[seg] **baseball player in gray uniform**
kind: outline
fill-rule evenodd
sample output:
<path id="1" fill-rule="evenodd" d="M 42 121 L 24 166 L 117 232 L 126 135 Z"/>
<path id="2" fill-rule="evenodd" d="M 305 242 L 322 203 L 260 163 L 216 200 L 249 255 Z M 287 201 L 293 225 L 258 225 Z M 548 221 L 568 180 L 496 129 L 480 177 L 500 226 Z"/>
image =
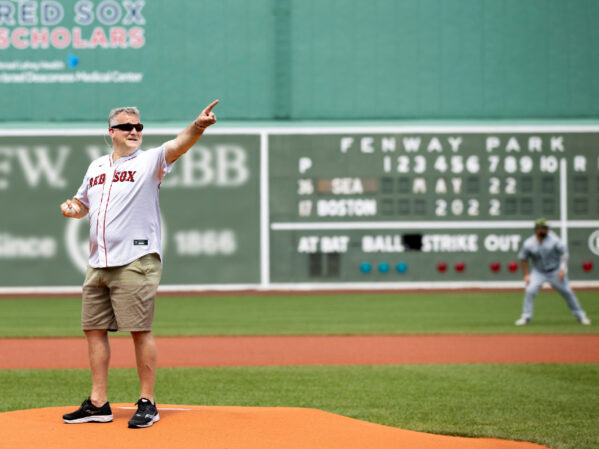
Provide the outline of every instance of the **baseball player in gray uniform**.
<path id="1" fill-rule="evenodd" d="M 566 275 L 568 254 L 567 247 L 555 233 L 549 231 L 546 219 L 541 218 L 535 221 L 534 235 L 525 240 L 518 256 L 521 261 L 526 286 L 522 316 L 514 323 L 519 326 L 528 324 L 533 316 L 534 299 L 544 282 L 550 283 L 564 298 L 571 312 L 582 325 L 590 325 L 591 321 L 586 315 L 570 286 Z M 529 271 L 528 258 L 532 260 L 533 268 Z"/>
<path id="2" fill-rule="evenodd" d="M 113 143 L 112 152 L 91 163 L 75 196 L 61 204 L 60 209 L 65 217 L 80 219 L 88 215 L 90 227 L 90 253 L 87 271 L 82 291 L 82 328 L 86 336 L 92 380 L 91 394 L 76 411 L 63 415 L 65 423 L 108 422 L 114 420 L 107 396 L 107 382 L 110 354 L 108 331 L 130 331 L 134 343 L 137 368 L 141 389 L 136 412 L 127 425 L 131 428 L 149 427 L 160 419 L 154 398 L 154 386 L 157 362 L 157 352 L 152 330 L 155 296 L 162 273 L 161 229 L 158 195 L 161 180 L 171 169 L 174 162 L 197 142 L 206 128 L 217 121 L 212 110 L 219 101 L 215 100 L 200 113 L 196 120 L 174 138 L 157 148 L 141 151 L 143 127 L 137 107 L 113 108 L 108 117 L 108 131 Z"/>

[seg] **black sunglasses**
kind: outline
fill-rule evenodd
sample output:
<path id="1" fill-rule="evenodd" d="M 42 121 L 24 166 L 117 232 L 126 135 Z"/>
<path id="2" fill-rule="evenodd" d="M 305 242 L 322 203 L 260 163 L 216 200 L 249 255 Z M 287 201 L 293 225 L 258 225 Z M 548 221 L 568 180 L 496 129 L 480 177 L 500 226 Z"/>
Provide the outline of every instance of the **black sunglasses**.
<path id="1" fill-rule="evenodd" d="M 139 132 L 143 131 L 143 124 L 139 123 L 135 124 L 127 123 L 123 123 L 125 124 L 120 124 L 112 126 L 110 127 L 113 129 L 118 129 L 124 131 L 130 132 L 133 128 L 134 129 Z"/>

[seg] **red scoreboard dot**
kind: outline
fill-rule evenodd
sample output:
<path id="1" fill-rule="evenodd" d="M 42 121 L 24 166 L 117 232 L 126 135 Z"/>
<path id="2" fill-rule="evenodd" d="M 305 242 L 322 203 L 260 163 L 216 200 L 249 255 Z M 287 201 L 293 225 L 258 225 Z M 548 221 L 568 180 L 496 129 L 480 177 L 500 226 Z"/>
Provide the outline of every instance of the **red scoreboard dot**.
<path id="1" fill-rule="evenodd" d="M 445 272 L 447 269 L 447 264 L 444 262 L 438 262 L 437 265 L 437 270 L 440 272 Z"/>
<path id="2" fill-rule="evenodd" d="M 454 267 L 457 272 L 462 272 L 464 271 L 466 266 L 464 262 L 460 261 L 459 261 L 457 262 L 456 262 Z"/>
<path id="3" fill-rule="evenodd" d="M 591 271 L 593 268 L 593 262 L 588 260 L 586 261 L 584 261 L 582 265 L 583 270 L 587 272 Z"/>
<path id="4" fill-rule="evenodd" d="M 499 262 L 495 261 L 490 264 L 490 270 L 493 272 L 497 272 L 500 270 L 501 266 Z"/>
<path id="5" fill-rule="evenodd" d="M 508 263 L 508 268 L 510 272 L 514 272 L 518 271 L 519 266 L 517 262 L 516 261 L 512 261 Z"/>

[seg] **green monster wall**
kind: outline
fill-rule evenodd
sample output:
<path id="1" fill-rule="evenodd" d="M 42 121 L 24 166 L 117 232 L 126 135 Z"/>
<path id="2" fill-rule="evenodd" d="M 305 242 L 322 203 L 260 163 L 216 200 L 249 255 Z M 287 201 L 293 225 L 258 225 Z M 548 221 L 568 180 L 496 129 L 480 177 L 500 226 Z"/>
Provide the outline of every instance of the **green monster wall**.
<path id="1" fill-rule="evenodd" d="M 146 121 L 189 121 L 211 99 L 220 98 L 219 117 L 238 120 L 387 119 L 585 118 L 599 115 L 599 55 L 598 2 L 591 0 L 389 0 L 231 0 L 182 2 L 106 1 L 0 1 L 0 121 L 102 121 L 114 105 L 135 104 L 141 108 Z"/>
<path id="2" fill-rule="evenodd" d="M 598 287 L 599 249 L 599 126 L 493 126 L 347 127 L 285 127 L 249 129 L 214 127 L 186 154 L 179 159 L 161 184 L 160 195 L 163 231 L 164 274 L 161 287 L 171 291 L 213 289 L 425 288 L 522 287 L 522 274 L 518 264 L 518 250 L 532 233 L 534 217 L 546 216 L 552 229 L 567 242 L 570 250 L 569 275 L 576 287 Z M 90 226 L 99 225 L 88 219 L 66 219 L 59 213 L 59 204 L 76 193 L 89 162 L 108 151 L 101 129 L 63 129 L 0 130 L 0 293 L 71 291 L 81 284 L 86 267 Z M 144 149 L 152 148 L 171 138 L 178 129 L 144 129 Z"/>

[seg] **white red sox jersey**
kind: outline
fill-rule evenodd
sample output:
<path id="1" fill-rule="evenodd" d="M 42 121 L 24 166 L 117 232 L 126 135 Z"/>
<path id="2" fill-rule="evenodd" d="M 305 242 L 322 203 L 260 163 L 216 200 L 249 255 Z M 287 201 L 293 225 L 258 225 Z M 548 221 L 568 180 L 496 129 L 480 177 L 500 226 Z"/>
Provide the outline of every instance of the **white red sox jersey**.
<path id="1" fill-rule="evenodd" d="M 89 243 L 90 254 L 89 265 L 95 268 L 112 267 L 125 265 L 146 254 L 158 253 L 162 259 L 161 244 L 161 222 L 159 208 L 159 187 L 164 176 L 171 170 L 172 166 L 167 164 L 165 157 L 165 147 L 163 146 L 144 151 L 139 149 L 131 155 L 112 161 L 112 155 L 107 155 L 93 161 L 88 168 L 82 184 L 74 198 L 78 200 L 89 209 L 90 238 Z"/>

